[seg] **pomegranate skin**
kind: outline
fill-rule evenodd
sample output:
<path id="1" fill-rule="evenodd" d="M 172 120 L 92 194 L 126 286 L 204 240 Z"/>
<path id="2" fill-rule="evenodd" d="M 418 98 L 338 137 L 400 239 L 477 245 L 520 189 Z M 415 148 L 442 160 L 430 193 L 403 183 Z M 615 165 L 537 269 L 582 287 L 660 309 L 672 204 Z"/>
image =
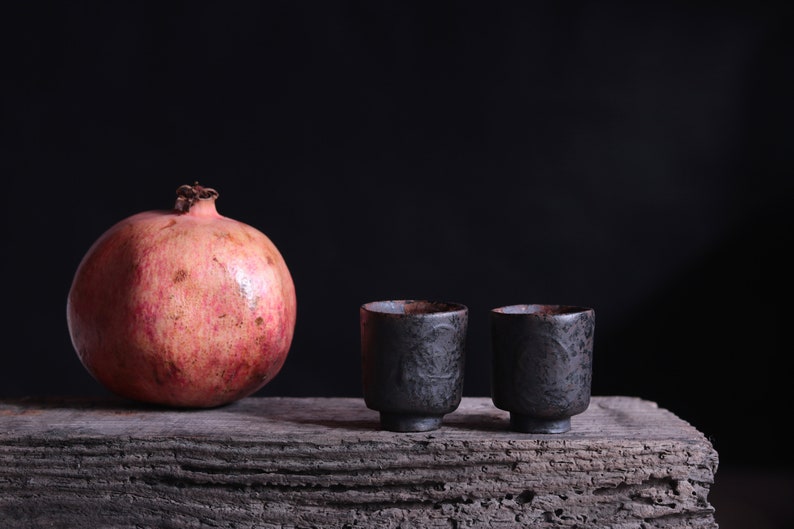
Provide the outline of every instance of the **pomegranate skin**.
<path id="1" fill-rule="evenodd" d="M 150 211 L 137 214 L 116 223 L 96 240 L 78 266 L 67 298 L 67 322 L 72 343 L 82 364 L 95 379 L 113 393 L 137 401 L 176 407 L 217 407 L 251 395 L 275 377 L 284 364 L 292 342 L 296 320 L 296 295 L 292 277 L 280 252 L 267 236 L 249 225 L 217 214 L 214 194 L 213 198 L 198 200 L 185 211 Z"/>

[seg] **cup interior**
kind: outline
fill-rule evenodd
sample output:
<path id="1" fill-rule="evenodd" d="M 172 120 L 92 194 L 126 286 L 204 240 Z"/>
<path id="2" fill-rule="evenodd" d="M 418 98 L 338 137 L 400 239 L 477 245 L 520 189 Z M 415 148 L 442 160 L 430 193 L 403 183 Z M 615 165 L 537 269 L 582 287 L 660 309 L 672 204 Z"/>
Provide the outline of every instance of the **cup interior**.
<path id="1" fill-rule="evenodd" d="M 586 307 L 567 305 L 541 304 L 518 304 L 494 308 L 493 312 L 504 314 L 541 314 L 556 315 L 573 314 L 587 311 L 591 309 Z"/>
<path id="2" fill-rule="evenodd" d="M 455 312 L 465 310 L 463 305 L 456 303 L 438 301 L 418 300 L 387 300 L 371 302 L 364 305 L 365 309 L 371 312 L 405 315 L 422 315 L 440 313 Z"/>

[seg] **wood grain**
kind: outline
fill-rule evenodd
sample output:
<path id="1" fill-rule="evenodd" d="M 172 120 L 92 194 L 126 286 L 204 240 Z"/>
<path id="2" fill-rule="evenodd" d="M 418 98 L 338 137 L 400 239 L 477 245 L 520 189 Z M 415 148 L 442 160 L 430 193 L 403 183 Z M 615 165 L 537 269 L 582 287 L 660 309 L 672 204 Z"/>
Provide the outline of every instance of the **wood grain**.
<path id="1" fill-rule="evenodd" d="M 362 527 L 367 528 L 650 528 L 717 528 L 708 496 L 718 465 L 718 454 L 702 433 L 672 413 L 645 399 L 618 397 L 594 397 L 588 410 L 572 419 L 572 430 L 563 434 L 520 434 L 508 430 L 508 414 L 495 408 L 489 398 L 466 397 L 456 412 L 445 416 L 442 429 L 420 433 L 381 432 L 377 414 L 356 398 L 248 398 L 223 407 L 209 410 L 170 410 L 113 400 L 29 399 L 0 401 L 0 528 L 191 528 L 195 527 L 264 528 Z"/>

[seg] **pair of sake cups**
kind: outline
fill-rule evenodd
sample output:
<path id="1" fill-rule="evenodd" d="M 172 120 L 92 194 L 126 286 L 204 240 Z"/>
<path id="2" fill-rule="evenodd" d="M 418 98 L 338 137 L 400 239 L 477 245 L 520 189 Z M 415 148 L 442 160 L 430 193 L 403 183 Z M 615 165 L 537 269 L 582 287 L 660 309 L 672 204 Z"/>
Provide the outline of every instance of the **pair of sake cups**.
<path id="1" fill-rule="evenodd" d="M 366 407 L 379 412 L 381 429 L 398 432 L 417 432 L 435 430 L 442 425 L 443 417 L 457 409 L 462 399 L 469 309 L 461 303 L 420 300 L 388 300 L 366 303 L 360 307 L 360 320 L 363 392 Z M 563 433 L 571 430 L 571 417 L 584 412 L 590 404 L 595 315 L 593 308 L 565 305 L 521 304 L 493 308 L 490 313 L 491 351 L 491 398 L 496 407 L 509 413 L 510 430 L 526 433 Z"/>

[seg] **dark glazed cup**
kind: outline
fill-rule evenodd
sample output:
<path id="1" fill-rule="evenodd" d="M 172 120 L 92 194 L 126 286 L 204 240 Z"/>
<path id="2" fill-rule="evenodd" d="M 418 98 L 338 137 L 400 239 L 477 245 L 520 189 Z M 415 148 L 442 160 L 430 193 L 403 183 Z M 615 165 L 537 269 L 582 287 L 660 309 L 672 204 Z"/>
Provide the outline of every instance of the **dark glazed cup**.
<path id="1" fill-rule="evenodd" d="M 462 304 L 419 300 L 391 300 L 371 302 L 360 306 L 360 319 L 363 389 L 366 406 L 380 413 L 380 424 L 383 429 L 400 432 L 430 431 L 440 427 L 444 415 L 456 410 L 462 399 L 466 337 L 468 321 L 468 308 Z"/>
<path id="2" fill-rule="evenodd" d="M 594 309 L 574 306 L 529 304 L 499 307 L 491 311 L 492 375 L 492 401 L 497 408 L 510 412 L 511 430 L 529 433 L 563 433 L 570 430 L 572 416 L 582 413 L 588 408 L 591 395 L 592 361 L 595 316 Z"/>

